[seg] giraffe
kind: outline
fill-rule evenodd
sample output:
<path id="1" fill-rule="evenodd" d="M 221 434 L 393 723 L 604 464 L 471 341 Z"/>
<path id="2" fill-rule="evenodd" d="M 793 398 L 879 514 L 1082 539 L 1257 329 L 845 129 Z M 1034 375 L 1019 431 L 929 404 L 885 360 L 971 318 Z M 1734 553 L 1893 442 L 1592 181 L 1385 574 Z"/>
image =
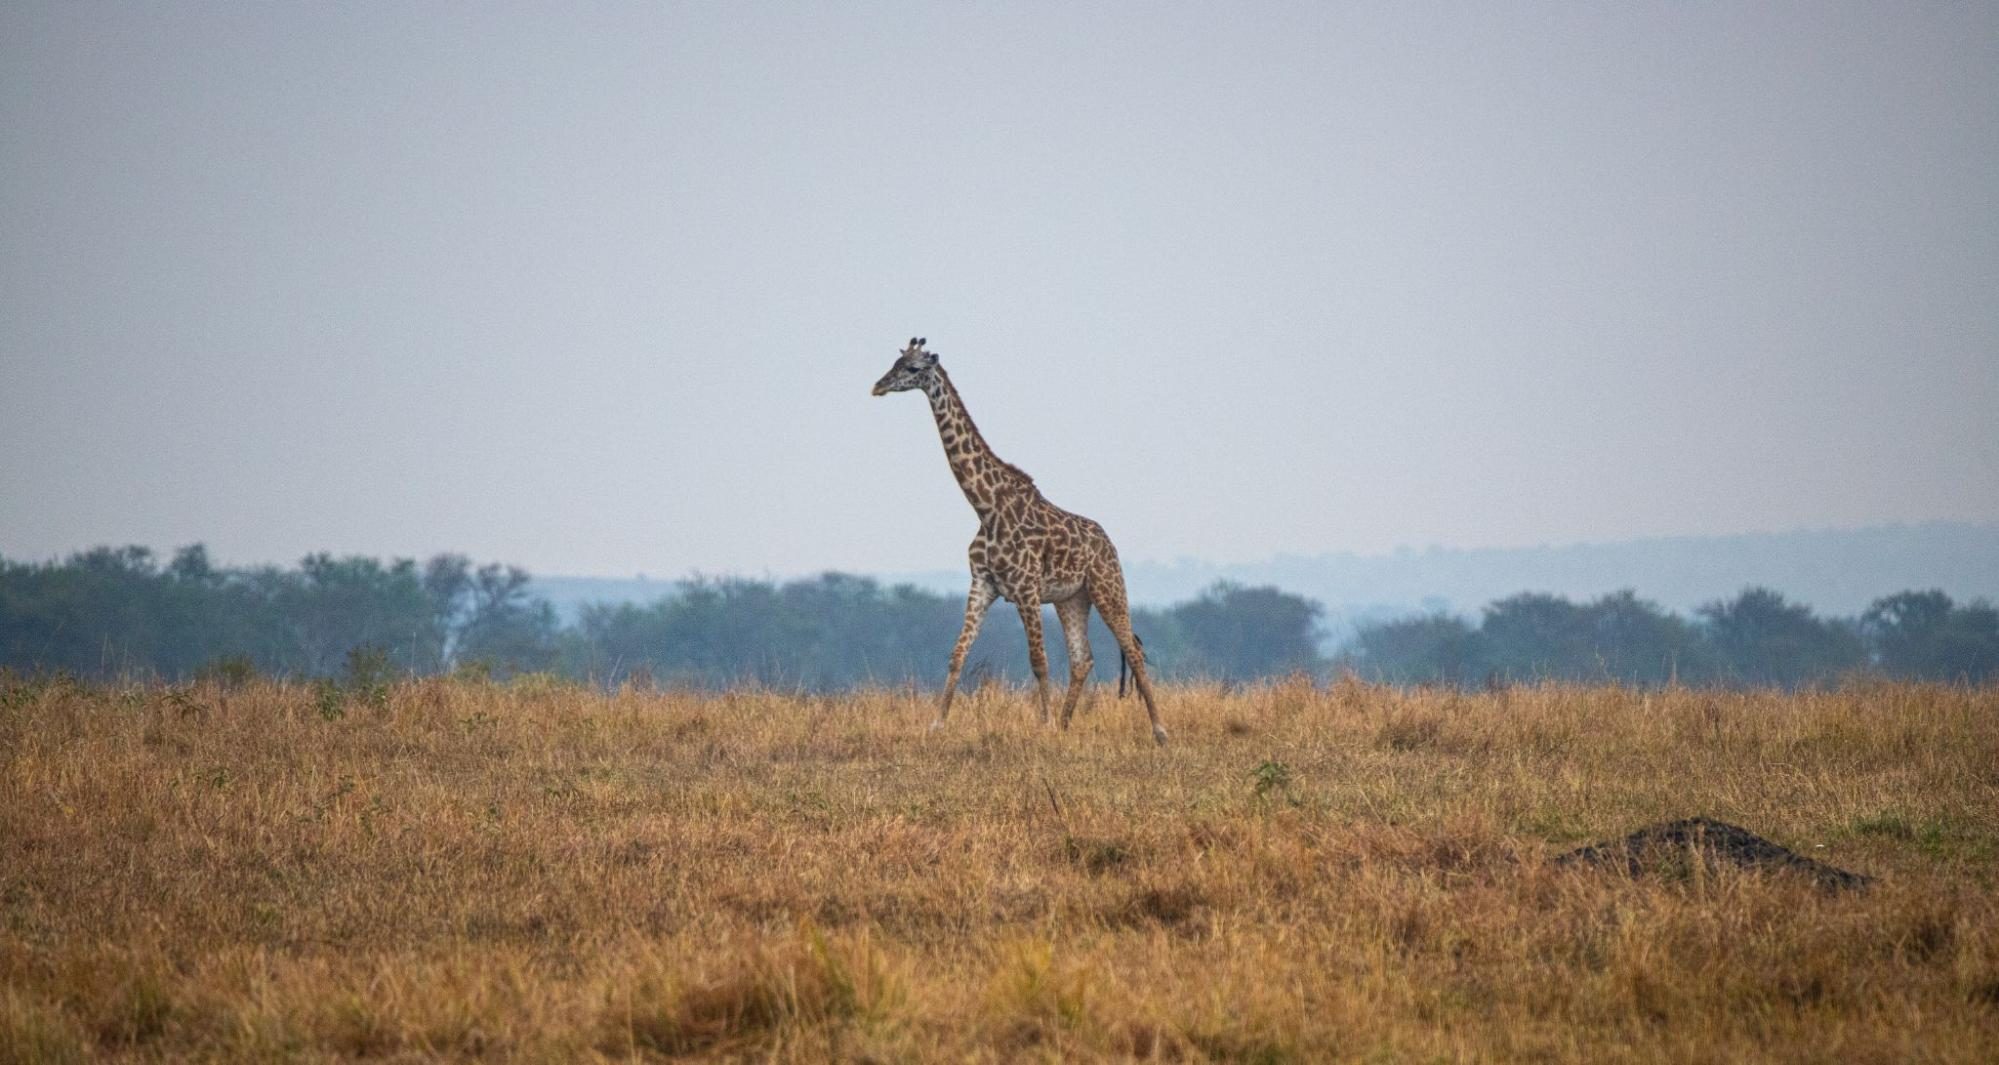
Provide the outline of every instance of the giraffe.
<path id="1" fill-rule="evenodd" d="M 1001 597 L 1015 604 L 1025 629 L 1042 724 L 1050 723 L 1050 694 L 1040 606 L 1053 603 L 1067 648 L 1071 676 L 1058 720 L 1066 730 L 1093 663 L 1086 623 L 1094 605 L 1116 639 L 1149 716 L 1154 740 L 1163 747 L 1167 738 L 1131 625 L 1125 584 L 1116 549 L 1098 523 L 1055 506 L 1042 495 L 1029 474 L 997 457 L 979 432 L 934 351 L 925 350 L 926 339 L 915 337 L 873 388 L 873 396 L 918 389 L 928 397 L 950 468 L 979 519 L 980 529 L 968 547 L 971 581 L 961 632 L 954 647 L 933 731 L 944 726 L 967 654 L 991 605 Z"/>

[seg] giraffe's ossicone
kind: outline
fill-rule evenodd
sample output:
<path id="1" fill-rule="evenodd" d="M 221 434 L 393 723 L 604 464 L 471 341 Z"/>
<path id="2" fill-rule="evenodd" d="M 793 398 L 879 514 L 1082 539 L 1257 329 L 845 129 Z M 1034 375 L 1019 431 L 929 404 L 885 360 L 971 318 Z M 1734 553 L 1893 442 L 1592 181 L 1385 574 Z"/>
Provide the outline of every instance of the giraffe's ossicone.
<path id="1" fill-rule="evenodd" d="M 1068 651 L 1071 679 L 1058 720 L 1067 728 L 1093 663 L 1086 624 L 1094 606 L 1118 643 L 1147 712 L 1155 741 L 1164 746 L 1166 739 L 1141 652 L 1131 628 L 1125 584 L 1116 549 L 1098 523 L 1055 506 L 1045 498 L 1027 473 L 997 457 L 976 428 L 954 386 L 923 338 L 913 338 L 872 390 L 875 396 L 902 391 L 921 391 L 928 397 L 950 468 L 979 519 L 979 530 L 968 548 L 971 582 L 962 629 L 954 648 L 934 728 L 944 725 L 969 650 L 987 610 L 998 597 L 1015 603 L 1025 628 L 1042 722 L 1050 721 L 1048 674 L 1040 611 L 1041 604 L 1054 604 Z"/>

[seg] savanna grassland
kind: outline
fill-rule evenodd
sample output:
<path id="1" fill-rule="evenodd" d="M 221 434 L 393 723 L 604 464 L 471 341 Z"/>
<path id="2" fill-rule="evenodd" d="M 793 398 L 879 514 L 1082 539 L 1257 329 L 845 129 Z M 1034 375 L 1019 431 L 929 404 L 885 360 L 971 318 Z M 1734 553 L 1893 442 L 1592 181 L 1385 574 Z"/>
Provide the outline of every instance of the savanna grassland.
<path id="1" fill-rule="evenodd" d="M 1801 695 L 1551 687 L 1464 694 L 1294 682 L 1232 691 L 1184 686 L 1162 692 L 1173 746 L 1154 749 L 1137 706 L 1098 691 L 1069 734 L 1037 728 L 1024 693 L 997 687 L 972 694 L 933 735 L 929 696 L 892 690 L 843 696 L 590 690 L 532 678 L 510 684 L 428 679 L 342 690 L 273 682 L 126 687 L 0 681 L 0 1061 L 358 1059 L 630 1060 L 679 1056 L 765 1060 L 1558 1061 L 1989 1061 L 1999 1058 L 1999 691 L 1880 684 Z M 1574 845 L 1696 813 L 1740 824 L 1811 857 L 1878 878 L 1870 890 L 1830 894 L 1793 875 L 1701 867 L 1636 879 L 1550 863 Z"/>

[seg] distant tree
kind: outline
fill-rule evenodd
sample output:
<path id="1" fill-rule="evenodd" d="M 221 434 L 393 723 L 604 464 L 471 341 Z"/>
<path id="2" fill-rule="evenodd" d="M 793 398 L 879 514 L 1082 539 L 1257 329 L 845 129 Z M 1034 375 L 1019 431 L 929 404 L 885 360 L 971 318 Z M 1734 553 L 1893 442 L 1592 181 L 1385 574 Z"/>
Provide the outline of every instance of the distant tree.
<path id="1" fill-rule="evenodd" d="M 1708 643 L 1713 652 L 1718 679 L 1729 683 L 1790 688 L 1828 681 L 1866 665 L 1865 649 L 1853 627 L 1815 617 L 1807 606 L 1787 602 L 1781 594 L 1767 588 L 1750 587 L 1731 600 L 1713 602 L 1699 609 Z"/>
<path id="2" fill-rule="evenodd" d="M 646 606 L 629 603 L 589 603 L 582 606 L 576 623 L 563 645 L 564 672 L 615 685 L 643 668 L 646 675 L 658 677 L 662 672 L 666 651 L 663 635 L 668 600 L 664 598 Z"/>
<path id="3" fill-rule="evenodd" d="M 163 583 L 150 549 L 133 546 L 121 548 L 101 547 L 73 554 L 61 565 L 9 565 L 0 587 L 0 607 L 6 618 L 0 625 L 0 642 L 8 664 L 32 670 L 63 671 L 86 677 L 151 671 L 160 653 L 163 627 L 156 611 Z"/>
<path id="4" fill-rule="evenodd" d="M 355 556 L 336 558 L 323 552 L 303 557 L 296 574 L 270 573 L 265 583 L 281 615 L 289 621 L 294 664 L 290 670 L 311 675 L 332 675 L 343 669 L 349 653 L 362 646 L 385 649 L 394 668 L 411 672 L 425 663 L 425 649 L 433 640 L 431 607 L 413 560 L 399 558 L 386 565 L 374 558 Z"/>
<path id="5" fill-rule="evenodd" d="M 1564 598 L 1542 593 L 1519 593 L 1486 606 L 1480 632 L 1489 668 L 1500 678 L 1514 681 L 1595 678 L 1603 671 L 1597 666 L 1597 644 L 1589 612 Z"/>
<path id="6" fill-rule="evenodd" d="M 1174 671 L 1182 675 L 1203 675 L 1222 680 L 1242 680 L 1281 675 L 1297 671 L 1315 671 L 1324 666 L 1318 651 L 1318 621 L 1321 609 L 1317 603 L 1270 586 L 1246 587 L 1222 581 L 1203 592 L 1198 598 L 1167 611 L 1179 661 Z"/>
<path id="7" fill-rule="evenodd" d="M 271 661 L 270 633 L 274 628 L 269 606 L 230 573 L 213 566 L 204 545 L 198 543 L 180 548 L 157 581 L 150 582 L 146 592 L 159 633 L 148 659 L 153 670 L 172 677 L 188 677 L 221 658 L 239 657 L 254 668 L 256 660 Z"/>
<path id="8" fill-rule="evenodd" d="M 1549 594 L 1523 593 L 1489 604 L 1478 627 L 1444 613 L 1361 625 L 1347 647 L 1346 660 L 1361 676 L 1395 683 L 1439 683 L 1468 686 L 1495 681 L 1559 680 L 1654 685 L 1700 682 L 1713 674 L 1712 656 L 1694 626 L 1626 589 L 1580 604 Z"/>
<path id="9" fill-rule="evenodd" d="M 455 663 L 463 629 L 470 616 L 473 584 L 472 563 L 465 555 L 444 552 L 432 557 L 424 566 L 421 583 L 427 610 L 426 624 L 415 644 L 418 670 L 426 672 L 441 672 Z"/>
<path id="10" fill-rule="evenodd" d="M 1890 675 L 1912 679 L 1981 683 L 1999 676 L 1999 611 L 1981 601 L 1960 608 L 1941 590 L 1901 592 L 1875 601 L 1861 617 L 1861 629 L 1879 666 Z"/>
<path id="11" fill-rule="evenodd" d="M 480 662 L 502 675 L 547 670 L 556 662 L 558 622 L 553 607 L 544 600 L 532 599 L 528 596 L 529 573 L 518 567 L 491 563 L 471 572 L 469 584 L 470 604 L 462 626 L 452 641 L 456 661 Z M 435 578 L 456 568 L 456 560 L 435 564 L 425 576 Z M 449 581 L 429 581 L 425 604 L 436 604 L 436 590 Z"/>
<path id="12" fill-rule="evenodd" d="M 181 549 L 164 570 L 144 547 L 96 548 L 74 554 L 59 564 L 0 563 L 0 663 L 33 671 L 66 671 L 82 676 L 137 674 L 187 675 L 228 646 L 246 644 L 265 621 L 254 603 L 208 565 L 205 550 L 197 545 Z"/>
<path id="13" fill-rule="evenodd" d="M 175 553 L 167 571 L 175 580 L 198 584 L 207 584 L 219 579 L 221 575 L 213 568 L 205 544 L 197 543 L 180 548 Z"/>
<path id="14" fill-rule="evenodd" d="M 1348 647 L 1347 664 L 1365 679 L 1396 684 L 1438 684 L 1468 688 L 1482 681 L 1488 669 L 1481 633 L 1463 619 L 1442 612 L 1409 618 L 1361 625 Z"/>
<path id="15" fill-rule="evenodd" d="M 1640 599 L 1628 588 L 1602 597 L 1584 607 L 1583 614 L 1589 630 L 1595 677 L 1621 683 L 1656 686 L 1676 681 L 1699 681 L 1712 672 L 1708 656 L 1697 632 L 1683 619 L 1666 612 L 1650 601 Z"/>

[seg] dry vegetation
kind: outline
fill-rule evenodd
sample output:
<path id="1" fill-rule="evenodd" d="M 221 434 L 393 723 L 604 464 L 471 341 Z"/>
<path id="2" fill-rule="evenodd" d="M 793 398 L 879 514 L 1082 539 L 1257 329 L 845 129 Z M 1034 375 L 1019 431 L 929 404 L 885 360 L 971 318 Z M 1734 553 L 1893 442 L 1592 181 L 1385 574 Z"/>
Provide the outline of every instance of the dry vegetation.
<path id="1" fill-rule="evenodd" d="M 350 694 L 263 683 L 115 689 L 0 682 L 0 1062 L 100 1059 L 643 1059 L 680 1055 L 767 1060 L 1589 1060 L 1993 1061 L 1999 1051 L 1999 691 L 1882 685 L 1798 697 L 1555 687 L 1466 696 L 1296 682 L 1246 690 L 1168 689 L 1162 703 L 1175 745 L 1154 750 L 1135 707 L 1099 695 L 1069 735 L 1038 730 L 1020 692 L 978 692 L 933 736 L 928 698 L 899 691 L 836 697 L 590 691 L 531 679 L 510 685 L 424 680 Z M 1779 874 L 1702 870 L 1638 882 L 1549 864 L 1566 847 L 1697 812 L 1742 824 L 1810 856 L 1880 878 L 1870 891 L 1833 895 Z"/>

